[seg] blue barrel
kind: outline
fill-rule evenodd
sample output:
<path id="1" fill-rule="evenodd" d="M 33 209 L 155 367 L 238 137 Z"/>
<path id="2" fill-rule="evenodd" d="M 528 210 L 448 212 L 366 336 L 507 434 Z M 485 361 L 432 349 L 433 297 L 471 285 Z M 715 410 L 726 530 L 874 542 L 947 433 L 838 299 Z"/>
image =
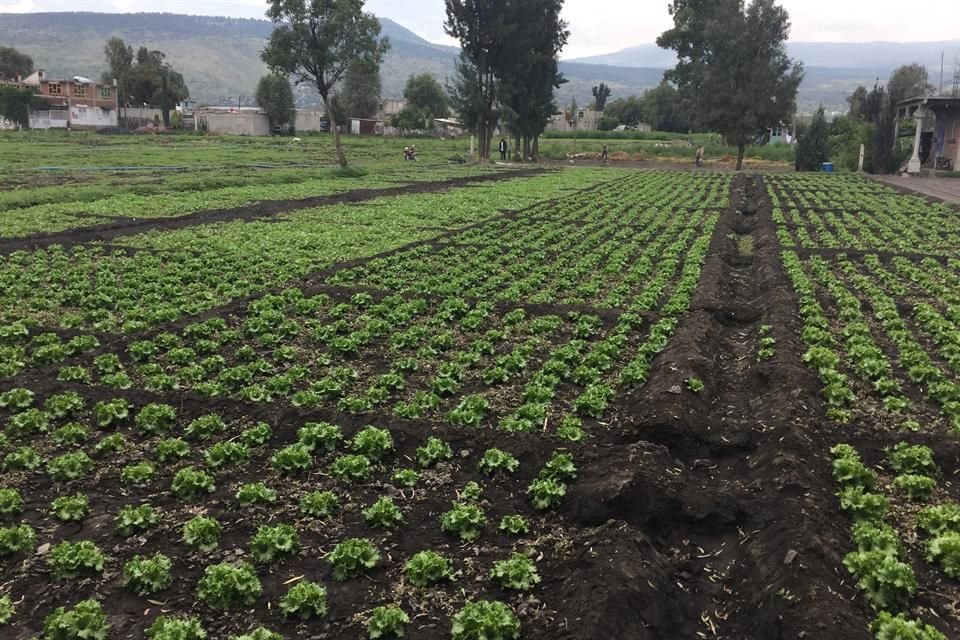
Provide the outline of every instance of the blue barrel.
<path id="1" fill-rule="evenodd" d="M 833 171 L 834 166 L 832 162 L 824 162 L 822 165 L 822 171 L 826 173 L 832 173 Z"/>

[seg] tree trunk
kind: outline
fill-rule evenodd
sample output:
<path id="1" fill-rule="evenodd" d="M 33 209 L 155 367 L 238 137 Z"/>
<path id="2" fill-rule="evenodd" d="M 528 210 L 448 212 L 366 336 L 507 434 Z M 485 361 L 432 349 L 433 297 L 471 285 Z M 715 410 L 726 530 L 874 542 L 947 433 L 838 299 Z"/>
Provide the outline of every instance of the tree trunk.
<path id="1" fill-rule="evenodd" d="M 736 167 L 736 171 L 742 171 L 742 166 L 743 160 L 745 153 L 745 145 L 741 143 L 738 147 L 738 153 Z"/>
<path id="2" fill-rule="evenodd" d="M 330 124 L 331 133 L 333 134 L 337 158 L 339 164 L 341 168 L 346 168 L 348 164 L 344 154 L 337 122 L 333 109 L 328 99 L 322 95 L 324 105 Z"/>
<path id="3" fill-rule="evenodd" d="M 539 162 L 539 143 L 540 135 L 536 135 L 533 140 L 532 150 L 531 154 L 531 158 L 535 161 Z"/>
<path id="4" fill-rule="evenodd" d="M 514 161 L 523 161 L 523 157 L 521 153 L 521 138 L 519 134 L 514 134 Z"/>

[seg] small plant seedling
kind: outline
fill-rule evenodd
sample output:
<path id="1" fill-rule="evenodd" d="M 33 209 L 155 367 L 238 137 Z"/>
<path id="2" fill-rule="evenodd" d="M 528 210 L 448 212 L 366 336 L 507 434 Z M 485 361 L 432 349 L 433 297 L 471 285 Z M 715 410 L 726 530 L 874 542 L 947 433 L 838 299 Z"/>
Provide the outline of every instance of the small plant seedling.
<path id="1" fill-rule="evenodd" d="M 68 496 L 61 496 L 53 500 L 51 507 L 51 513 L 59 520 L 63 522 L 76 522 L 80 521 L 88 514 L 90 509 L 88 497 L 81 493 Z"/>
<path id="2" fill-rule="evenodd" d="M 236 498 L 242 506 L 250 506 L 271 504 L 277 501 L 277 491 L 260 482 L 248 483 L 241 486 L 236 493 Z"/>
<path id="3" fill-rule="evenodd" d="M 373 462 L 379 461 L 388 453 L 393 450 L 394 446 L 392 436 L 388 430 L 368 425 L 359 431 L 352 439 L 350 445 L 351 450 L 356 454 L 364 456 Z"/>
<path id="4" fill-rule="evenodd" d="M 521 591 L 528 591 L 541 581 L 535 565 L 529 556 L 519 553 L 514 553 L 509 560 L 495 561 L 491 573 L 491 579 L 503 588 Z"/>
<path id="5" fill-rule="evenodd" d="M 139 595 L 147 596 L 167 588 L 172 582 L 171 570 L 172 564 L 170 558 L 161 553 L 157 553 L 150 557 L 139 555 L 135 556 L 124 565 L 124 575 L 125 585 Z"/>
<path id="6" fill-rule="evenodd" d="M 438 438 L 432 436 L 427 439 L 425 444 L 417 448 L 415 456 L 418 464 L 425 469 L 433 466 L 442 461 L 451 459 L 454 456 L 449 444 Z"/>
<path id="7" fill-rule="evenodd" d="M 0 557 L 11 555 L 21 552 L 27 552 L 32 551 L 35 547 L 36 535 L 34 529 L 28 524 L 23 523 L 7 527 L 0 527 Z"/>
<path id="8" fill-rule="evenodd" d="M 515 640 L 520 637 L 521 627 L 520 621 L 507 604 L 497 601 L 468 601 L 461 610 L 452 617 L 451 640 Z"/>
<path id="9" fill-rule="evenodd" d="M 399 507 L 388 497 L 381 497 L 376 502 L 366 509 L 362 511 L 363 518 L 366 523 L 372 526 L 387 529 L 393 528 L 403 522 L 403 516 Z"/>
<path id="10" fill-rule="evenodd" d="M 280 634 L 262 627 L 258 627 L 251 632 L 236 636 L 231 636 L 230 640 L 287 640 Z"/>
<path id="11" fill-rule="evenodd" d="M 23 499 L 20 494 L 16 489 L 3 487 L 5 488 L 0 488 L 0 516 L 9 516 L 16 515 L 22 512 L 24 505 Z"/>
<path id="12" fill-rule="evenodd" d="M 256 562 L 263 564 L 271 563 L 292 554 L 299 547 L 299 541 L 296 529 L 291 525 L 283 523 L 275 526 L 264 525 L 260 526 L 250 542 L 250 554 Z"/>
<path id="13" fill-rule="evenodd" d="M 79 602 L 72 608 L 59 607 L 44 620 L 44 638 L 52 640 L 107 640 L 109 633 L 110 625 L 99 602 L 90 599 Z"/>
<path id="14" fill-rule="evenodd" d="M 339 457 L 330 465 L 329 469 L 330 475 L 339 480 L 354 484 L 368 481 L 371 476 L 371 463 L 369 459 L 363 455 L 347 454 Z"/>
<path id="15" fill-rule="evenodd" d="M 328 491 L 315 491 L 305 495 L 300 499 L 299 506 L 301 513 L 318 518 L 324 518 L 328 517 L 338 508 L 339 500 L 335 493 Z"/>
<path id="16" fill-rule="evenodd" d="M 116 517 L 117 530 L 120 535 L 128 537 L 146 530 L 153 526 L 157 523 L 158 518 L 153 508 L 149 505 L 142 505 L 138 506 L 126 505 L 120 509 Z"/>
<path id="17" fill-rule="evenodd" d="M 499 527 L 500 531 L 515 536 L 526 535 L 530 530 L 529 523 L 526 518 L 520 515 L 507 515 L 502 518 Z"/>
<path id="18" fill-rule="evenodd" d="M 279 605 L 281 610 L 285 615 L 298 617 L 303 620 L 314 618 L 321 618 L 326 616 L 328 609 L 326 588 L 316 583 L 309 581 L 302 581 L 292 586 L 280 601 Z"/>
<path id="19" fill-rule="evenodd" d="M 215 518 L 199 515 L 186 522 L 183 528 L 183 541 L 188 545 L 195 548 L 200 551 L 205 553 L 213 550 L 218 546 L 221 533 L 221 526 Z"/>
<path id="20" fill-rule="evenodd" d="M 519 466 L 519 462 L 513 455 L 498 448 L 491 448 L 486 451 L 478 464 L 479 468 L 483 471 L 489 474 L 493 474 L 497 472 L 510 473 L 516 471 Z"/>
<path id="21" fill-rule="evenodd" d="M 152 640 L 206 640 L 207 634 L 198 618 L 181 616 L 175 617 L 159 615 L 146 631 L 146 637 Z"/>
<path id="22" fill-rule="evenodd" d="M 79 577 L 85 574 L 98 573 L 104 570 L 105 558 L 99 548 L 92 541 L 84 540 L 78 542 L 64 541 L 52 547 L 48 558 L 48 562 L 55 577 L 63 579 L 70 579 Z"/>
<path id="23" fill-rule="evenodd" d="M 476 504 L 459 502 L 454 504 L 452 508 L 441 516 L 441 530 L 445 532 L 455 534 L 465 541 L 473 541 L 479 536 L 482 529 L 487 520 L 483 510 Z"/>
<path id="24" fill-rule="evenodd" d="M 410 489 L 415 487 L 420 478 L 420 474 L 413 469 L 398 469 L 391 475 L 391 481 L 395 487 L 402 489 Z"/>
<path id="25" fill-rule="evenodd" d="M 705 385 L 703 381 L 697 378 L 692 377 L 685 380 L 685 384 L 688 389 L 692 392 L 698 394 L 705 390 Z"/>
<path id="26" fill-rule="evenodd" d="M 215 484 L 214 479 L 211 475 L 204 471 L 198 470 L 191 466 L 180 469 L 175 475 L 171 485 L 171 492 L 176 498 L 183 499 L 196 498 L 211 493 L 215 490 Z"/>
<path id="27" fill-rule="evenodd" d="M 380 561 L 380 556 L 373 544 L 368 540 L 360 538 L 349 538 L 337 544 L 331 552 L 326 557 L 332 568 L 333 576 L 336 580 L 341 581 L 360 574 L 377 566 Z"/>
<path id="28" fill-rule="evenodd" d="M 553 508 L 559 505 L 563 497 L 566 493 L 566 485 L 549 478 L 535 480 L 529 487 L 527 492 L 531 497 L 534 508 L 541 510 Z"/>
<path id="29" fill-rule="evenodd" d="M 271 465 L 280 475 L 291 475 L 302 472 L 310 468 L 313 464 L 313 456 L 309 448 L 305 445 L 301 443 L 294 443 L 276 451 L 271 458 Z"/>
<path id="30" fill-rule="evenodd" d="M 391 637 L 400 638 L 404 637 L 406 625 L 410 623 L 410 617 L 398 606 L 380 606 L 373 609 L 367 621 L 367 635 L 370 640 L 374 640 Z"/>
<path id="31" fill-rule="evenodd" d="M 444 580 L 450 580 L 453 576 L 453 571 L 450 561 L 438 553 L 431 550 L 415 553 L 404 565 L 404 573 L 408 581 L 416 587 L 428 587 Z"/>
<path id="32" fill-rule="evenodd" d="M 198 583 L 196 593 L 198 599 L 214 609 L 225 610 L 252 605 L 262 593 L 262 587 L 256 573 L 251 565 L 245 562 L 241 562 L 236 564 L 224 563 L 208 566 L 205 570 L 203 576 Z"/>

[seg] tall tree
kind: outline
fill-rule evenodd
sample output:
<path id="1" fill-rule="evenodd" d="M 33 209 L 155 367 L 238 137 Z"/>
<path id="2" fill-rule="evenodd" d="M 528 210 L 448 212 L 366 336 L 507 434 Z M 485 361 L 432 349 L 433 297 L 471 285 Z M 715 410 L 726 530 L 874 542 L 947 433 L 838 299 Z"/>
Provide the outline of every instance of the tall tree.
<path id="1" fill-rule="evenodd" d="M 167 63 L 165 53 L 142 46 L 136 52 L 119 37 L 111 37 L 104 46 L 104 54 L 109 69 L 102 74 L 101 82 L 108 85 L 117 80 L 120 104 L 138 105 L 143 104 L 158 107 L 162 110 L 164 125 L 169 126 L 171 109 L 176 103 L 189 97 L 189 90 L 182 75 L 176 71 Z"/>
<path id="2" fill-rule="evenodd" d="M 31 106 L 35 103 L 36 98 L 31 90 L 8 86 L 6 87 L 0 87 L 0 118 L 5 119 L 23 128 L 29 128 L 29 117 Z"/>
<path id="3" fill-rule="evenodd" d="M 643 116 L 644 120 L 650 123 L 655 130 L 673 132 L 687 132 L 691 128 L 687 117 L 683 110 L 676 87 L 667 80 L 662 80 L 658 86 L 645 92 L 641 100 Z"/>
<path id="4" fill-rule="evenodd" d="M 502 100 L 507 116 L 509 128 L 515 139 L 514 150 L 525 159 L 538 155 L 537 141 L 557 108 L 554 98 L 554 90 L 566 82 L 558 70 L 558 56 L 570 36 L 566 23 L 559 18 L 564 0 L 526 0 L 523 4 L 527 15 L 519 41 L 523 46 L 515 50 L 513 62 L 505 69 L 501 78 Z"/>
<path id="5" fill-rule="evenodd" d="M 617 120 L 617 124 L 622 124 L 632 128 L 635 127 L 645 119 L 645 106 L 642 100 L 636 96 L 630 96 L 628 97 L 615 100 L 606 105 L 605 116 Z"/>
<path id="6" fill-rule="evenodd" d="M 700 128 L 717 131 L 738 148 L 737 170 L 741 169 L 746 145 L 767 128 L 793 115 L 797 90 L 803 76 L 802 66 L 788 57 L 785 46 L 790 26 L 787 12 L 770 0 L 754 0 L 745 8 L 743 0 L 676 0 L 670 7 L 675 26 L 658 37 L 658 45 L 676 51 L 680 62 L 666 76 L 676 83 Z"/>
<path id="7" fill-rule="evenodd" d="M 449 114 L 448 98 L 441 84 L 428 72 L 410 76 L 404 88 L 403 97 L 407 102 L 407 106 L 419 110 L 427 119 L 442 118 Z"/>
<path id="8" fill-rule="evenodd" d="M 346 117 L 373 118 L 381 108 L 381 96 L 382 86 L 379 63 L 365 60 L 357 60 L 349 64 L 337 95 L 340 108 Z"/>
<path id="9" fill-rule="evenodd" d="M 829 161 L 829 129 L 824 110 L 821 105 L 814 116 L 811 124 L 803 136 L 799 139 L 796 150 L 796 164 L 799 169 L 805 171 L 819 171 L 823 163 Z"/>
<path id="10" fill-rule="evenodd" d="M 315 87 L 324 104 L 334 137 L 338 162 L 343 167 L 347 166 L 337 122 L 331 103 L 333 88 L 343 77 L 351 63 L 362 63 L 379 66 L 389 46 L 388 40 L 380 37 L 381 25 L 375 16 L 363 11 L 364 0 L 270 0 L 267 15 L 276 25 L 261 56 L 265 63 L 275 72 L 294 76 L 297 83 L 308 82 Z"/>
<path id="11" fill-rule="evenodd" d="M 846 100 L 849 105 L 849 109 L 848 114 L 851 119 L 856 120 L 863 118 L 867 110 L 868 92 L 865 86 L 859 85 L 855 90 Z"/>
<path id="12" fill-rule="evenodd" d="M 14 48 L 8 47 L 0 46 L 0 79 L 6 79 L 15 80 L 19 77 L 25 77 L 33 73 L 34 67 L 32 58 L 28 55 L 20 52 Z"/>
<path id="13" fill-rule="evenodd" d="M 293 93 L 288 78 L 284 76 L 275 74 L 268 74 L 261 77 L 256 90 L 255 99 L 258 106 L 267 115 L 271 129 L 293 123 L 296 113 Z"/>
<path id="14" fill-rule="evenodd" d="M 479 157 L 489 159 L 493 134 L 500 120 L 501 81 L 509 65 L 515 60 L 517 51 L 522 50 L 526 43 L 521 41 L 523 24 L 532 12 L 525 11 L 521 3 L 510 0 L 445 0 L 446 19 L 444 27 L 446 34 L 460 41 L 461 53 L 454 80 L 453 94 L 460 114 L 466 124 L 471 123 L 479 138 Z"/>
<path id="15" fill-rule="evenodd" d="M 592 93 L 594 97 L 594 106 L 596 110 L 603 111 L 607 102 L 607 101 L 611 94 L 611 90 L 605 83 L 601 82 L 600 84 L 592 88 Z"/>
<path id="16" fill-rule="evenodd" d="M 926 67 L 916 63 L 898 67 L 892 74 L 887 84 L 887 93 L 894 108 L 900 102 L 911 98 L 927 96 L 934 88 L 928 81 L 928 73 Z"/>

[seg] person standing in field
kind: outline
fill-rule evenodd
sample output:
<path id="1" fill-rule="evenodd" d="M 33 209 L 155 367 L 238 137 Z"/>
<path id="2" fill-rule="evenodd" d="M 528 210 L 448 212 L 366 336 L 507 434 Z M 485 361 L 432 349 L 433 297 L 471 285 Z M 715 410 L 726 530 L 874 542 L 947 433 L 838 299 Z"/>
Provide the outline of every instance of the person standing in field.
<path id="1" fill-rule="evenodd" d="M 704 147 L 702 144 L 697 146 L 695 160 L 697 167 L 702 167 L 703 163 L 704 153 Z"/>
<path id="2" fill-rule="evenodd" d="M 601 156 L 601 160 L 605 165 L 608 161 L 608 146 L 607 144 L 603 144 Z"/>
<path id="3" fill-rule="evenodd" d="M 500 155 L 501 161 L 505 161 L 507 158 L 507 154 L 508 146 L 506 140 L 503 138 L 501 138 L 498 148 Z"/>

